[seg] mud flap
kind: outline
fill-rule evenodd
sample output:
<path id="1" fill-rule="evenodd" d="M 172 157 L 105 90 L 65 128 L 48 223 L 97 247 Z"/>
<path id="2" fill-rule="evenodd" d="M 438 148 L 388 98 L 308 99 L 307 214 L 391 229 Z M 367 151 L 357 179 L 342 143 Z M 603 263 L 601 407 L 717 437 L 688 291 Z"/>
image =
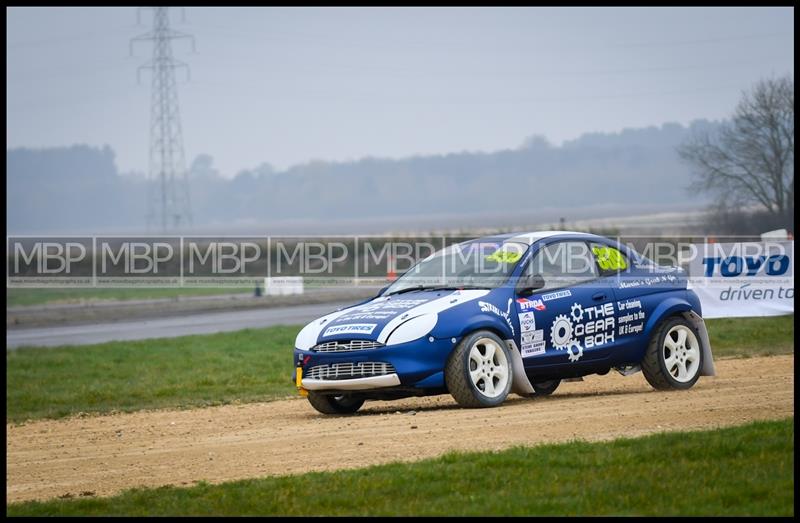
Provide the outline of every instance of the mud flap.
<path id="1" fill-rule="evenodd" d="M 617 372 L 623 376 L 628 376 L 632 375 L 641 371 L 641 365 L 637 364 L 635 365 L 629 365 L 621 367 L 616 367 L 614 368 Z"/>
<path id="2" fill-rule="evenodd" d="M 513 339 L 511 340 L 504 340 L 510 349 L 511 355 L 512 371 L 513 379 L 511 392 L 515 393 L 522 396 L 529 396 L 534 394 L 535 392 L 524 370 L 524 366 L 519 349 L 517 347 Z"/>
<path id="3" fill-rule="evenodd" d="M 702 317 L 692 311 L 683 312 L 683 315 L 696 329 L 700 336 L 701 349 L 703 353 L 703 366 L 700 371 L 700 376 L 716 376 L 715 368 L 706 326 Z"/>

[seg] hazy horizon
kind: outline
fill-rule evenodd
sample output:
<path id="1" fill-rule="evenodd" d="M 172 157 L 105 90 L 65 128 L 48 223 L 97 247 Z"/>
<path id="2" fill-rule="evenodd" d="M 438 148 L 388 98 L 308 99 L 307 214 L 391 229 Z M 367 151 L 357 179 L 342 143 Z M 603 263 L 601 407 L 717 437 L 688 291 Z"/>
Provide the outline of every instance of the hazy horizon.
<path id="1" fill-rule="evenodd" d="M 569 223 L 588 219 L 638 216 L 665 212 L 687 217 L 705 209 L 708 195 L 689 192 L 690 169 L 680 161 L 675 148 L 694 132 L 717 129 L 721 124 L 697 119 L 689 128 L 676 123 L 612 134 L 592 132 L 557 148 L 534 138 L 522 147 L 491 153 L 454 153 L 443 155 L 421 155 L 395 160 L 374 157 L 353 162 L 311 162 L 279 171 L 267 166 L 241 171 L 235 178 L 221 177 L 210 156 L 197 157 L 188 171 L 194 232 L 298 234 L 355 233 L 497 227 L 516 228 L 534 224 L 554 224 L 563 218 Z M 143 176 L 127 176 L 116 167 L 114 149 L 83 146 L 35 150 L 18 148 L 7 151 L 7 208 L 8 230 L 18 233 L 128 233 L 145 231 L 147 185 Z"/>
<path id="2" fill-rule="evenodd" d="M 215 155 L 205 151 L 197 151 L 197 154 L 186 157 L 187 169 L 191 177 L 192 162 L 206 156 L 212 159 L 216 175 L 229 179 L 258 170 L 267 164 L 273 167 L 275 173 L 288 172 L 301 168 L 320 163 L 333 165 L 352 164 L 373 160 L 382 161 L 401 161 L 415 159 L 426 159 L 459 155 L 488 155 L 524 149 L 532 140 L 553 149 L 561 149 L 596 138 L 603 140 L 611 140 L 633 134 L 650 131 L 659 131 L 667 127 L 676 125 L 689 128 L 694 124 L 707 123 L 715 126 L 723 122 L 723 119 L 717 120 L 695 119 L 683 124 L 674 120 L 641 127 L 628 127 L 615 131 L 604 132 L 600 131 L 582 133 L 576 137 L 564 140 L 560 143 L 554 143 L 545 136 L 538 134 L 530 135 L 519 143 L 501 147 L 491 150 L 464 150 L 409 154 L 394 157 L 374 155 L 368 153 L 358 157 L 339 159 L 330 159 L 312 158 L 283 166 L 278 166 L 266 161 L 260 162 L 229 172 L 220 170 Z M 70 144 L 43 146 L 23 146 L 7 147 L 7 153 L 22 150 L 47 153 L 51 151 L 67 149 L 75 147 L 87 147 L 98 150 L 107 147 L 113 152 L 118 174 L 122 176 L 138 177 L 147 175 L 145 170 L 126 170 L 119 166 L 117 150 L 109 143 L 95 143 L 78 142 Z"/>
<path id="3" fill-rule="evenodd" d="M 393 159 L 463 152 L 492 152 L 518 148 L 530 135 L 542 135 L 555 147 L 591 132 L 612 133 L 675 122 L 685 126 L 695 119 L 720 120 L 730 115 L 741 93 L 762 77 L 793 74 L 793 8 L 571 8 L 186 8 L 186 23 L 182 23 L 179 8 L 171 11 L 172 26 L 196 36 L 197 55 L 186 42 L 173 42 L 173 54 L 191 65 L 191 82 L 178 81 L 187 165 L 199 154 L 209 154 L 222 175 L 229 177 L 267 162 L 279 170 L 316 160 L 343 162 L 369 157 Z M 148 30 L 152 15 L 143 9 L 141 26 L 137 26 L 135 8 L 7 8 L 7 149 L 108 144 L 115 152 L 119 171 L 147 171 L 150 85 L 147 74 L 136 84 L 136 68 L 149 58 L 150 46 L 136 44 L 134 58 L 128 57 L 128 40 Z"/>

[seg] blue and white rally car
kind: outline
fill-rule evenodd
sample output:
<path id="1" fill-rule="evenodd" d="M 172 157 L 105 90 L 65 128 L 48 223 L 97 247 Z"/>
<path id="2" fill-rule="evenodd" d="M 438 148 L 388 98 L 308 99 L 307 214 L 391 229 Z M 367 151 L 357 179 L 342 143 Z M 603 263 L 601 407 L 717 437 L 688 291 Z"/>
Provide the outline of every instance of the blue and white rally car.
<path id="1" fill-rule="evenodd" d="M 294 353 L 295 373 L 293 380 L 315 409 L 326 414 L 354 413 L 369 399 L 388 399 L 449 393 L 464 407 L 488 407 L 500 405 L 511 392 L 526 396 L 553 394 L 561 380 L 608 372 L 613 368 L 625 375 L 640 371 L 655 389 L 688 389 L 703 375 L 715 375 L 711 350 L 697 295 L 687 288 L 687 277 L 681 268 L 660 266 L 616 241 L 592 234 L 558 231 L 492 236 L 452 245 L 419 262 L 371 300 L 326 315 L 306 325 L 297 336 Z"/>

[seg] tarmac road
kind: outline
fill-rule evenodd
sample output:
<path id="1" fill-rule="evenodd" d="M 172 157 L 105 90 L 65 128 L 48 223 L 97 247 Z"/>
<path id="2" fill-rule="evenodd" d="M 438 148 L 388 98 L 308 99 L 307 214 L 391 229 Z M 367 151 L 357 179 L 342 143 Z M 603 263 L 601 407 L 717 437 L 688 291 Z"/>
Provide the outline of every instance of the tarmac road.
<path id="1" fill-rule="evenodd" d="M 63 326 L 43 327 L 7 330 L 7 350 L 27 346 L 48 347 L 66 345 L 83 345 L 100 343 L 115 340 L 135 340 L 233 331 L 248 328 L 259 328 L 282 324 L 289 325 L 303 324 L 327 313 L 357 302 L 352 301 L 242 310 L 223 312 L 215 312 L 170 316 L 157 318 Z"/>

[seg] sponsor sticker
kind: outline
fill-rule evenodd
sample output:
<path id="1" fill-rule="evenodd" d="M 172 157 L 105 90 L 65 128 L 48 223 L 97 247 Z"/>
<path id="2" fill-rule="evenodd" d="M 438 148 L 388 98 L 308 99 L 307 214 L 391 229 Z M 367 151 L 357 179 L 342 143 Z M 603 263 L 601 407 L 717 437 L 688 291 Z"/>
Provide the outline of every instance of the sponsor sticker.
<path id="1" fill-rule="evenodd" d="M 546 307 L 541 299 L 531 299 L 521 298 L 516 300 L 517 301 L 521 310 L 523 311 L 533 309 L 541 311 L 546 310 Z"/>
<path id="2" fill-rule="evenodd" d="M 617 302 L 617 306 L 619 313 L 617 320 L 618 326 L 618 331 L 619 335 L 626 335 L 630 334 L 635 335 L 641 333 L 644 327 L 644 322 L 646 315 L 639 299 L 628 299 L 630 300 Z"/>
<path id="3" fill-rule="evenodd" d="M 369 303 L 355 308 L 350 312 L 340 317 L 339 321 L 366 320 L 383 320 L 391 318 L 402 312 L 426 303 L 431 300 L 425 299 L 388 299 L 384 300 L 375 300 Z"/>
<path id="4" fill-rule="evenodd" d="M 571 296 L 571 290 L 561 290 L 563 291 L 558 291 L 550 293 L 544 294 L 541 297 L 542 301 L 548 301 L 560 298 L 567 297 Z"/>
<path id="5" fill-rule="evenodd" d="M 329 336 L 343 334 L 371 334 L 377 325 L 378 324 L 349 324 L 345 325 L 338 325 L 327 328 L 323 334 L 323 336 Z"/>
<path id="6" fill-rule="evenodd" d="M 522 343 L 527 344 L 540 341 L 543 341 L 544 337 L 543 335 L 544 331 L 541 329 L 539 330 L 531 331 L 522 333 L 521 338 Z"/>
<path id="7" fill-rule="evenodd" d="M 535 320 L 533 311 L 524 313 L 518 314 L 519 319 L 521 328 L 521 332 L 526 332 L 535 330 Z"/>
<path id="8" fill-rule="evenodd" d="M 511 321 L 510 317 L 510 313 L 512 305 L 512 298 L 509 298 L 507 304 L 506 311 L 502 311 L 495 305 L 491 303 L 482 301 L 478 301 L 479 308 L 483 312 L 491 312 L 505 319 L 505 320 L 511 331 L 512 335 L 514 334 L 514 327 Z"/>
<path id="9" fill-rule="evenodd" d="M 364 312 L 368 311 L 372 312 L 376 311 L 391 310 L 395 311 L 400 310 L 406 310 L 428 302 L 428 299 L 386 299 L 388 300 L 377 301 L 377 300 L 361 306 L 356 309 L 360 312 Z"/>
<path id="10" fill-rule="evenodd" d="M 569 315 L 563 314 L 556 316 L 551 327 L 550 341 L 556 350 L 567 350 L 569 362 L 576 362 L 583 356 L 584 348 L 589 349 L 615 342 L 616 314 L 613 302 L 608 302 L 603 304 L 588 306 L 575 302 L 571 307 Z"/>
<path id="11" fill-rule="evenodd" d="M 522 357 L 526 357 L 533 356 L 545 353 L 545 343 L 543 340 L 527 344 L 523 343 L 521 347 L 521 353 Z"/>

